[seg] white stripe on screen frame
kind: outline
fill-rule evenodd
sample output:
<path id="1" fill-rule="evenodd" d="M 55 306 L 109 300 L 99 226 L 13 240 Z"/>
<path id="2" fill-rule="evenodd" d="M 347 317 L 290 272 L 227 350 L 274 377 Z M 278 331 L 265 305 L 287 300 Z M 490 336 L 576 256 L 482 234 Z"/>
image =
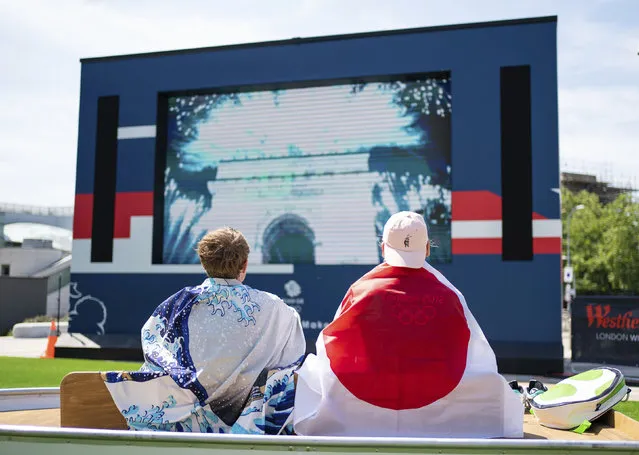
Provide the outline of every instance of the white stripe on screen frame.
<path id="1" fill-rule="evenodd" d="M 109 263 L 91 263 L 91 239 L 74 239 L 72 244 L 73 258 L 71 266 L 71 273 L 123 273 L 188 274 L 205 274 L 200 264 L 151 264 L 152 252 L 152 240 L 153 218 L 149 216 L 131 216 L 130 238 L 114 238 L 113 243 L 113 261 Z M 294 264 L 250 264 L 249 269 L 249 274 L 292 274 L 294 270 Z"/>
<path id="2" fill-rule="evenodd" d="M 118 140 L 133 139 L 152 138 L 156 138 L 156 125 L 143 125 L 141 126 L 136 126 L 118 127 L 117 136 Z"/>
<path id="3" fill-rule="evenodd" d="M 91 239 L 74 239 L 73 244 L 73 258 L 71 266 L 71 273 L 79 274 L 194 274 L 206 276 L 202 266 L 198 264 L 151 264 L 151 257 L 148 253 L 136 260 L 127 260 L 135 255 L 126 253 L 135 252 L 139 243 L 130 239 L 114 239 L 114 260 L 110 263 L 90 263 Z M 294 273 L 294 264 L 249 264 L 248 275 L 270 274 L 277 275 L 281 274 L 289 275 Z M 146 251 L 144 247 L 137 251 Z"/>
<path id="4" fill-rule="evenodd" d="M 451 226 L 451 237 L 454 239 L 491 238 L 502 238 L 502 224 L 501 220 L 491 220 L 489 221 L 452 221 Z"/>

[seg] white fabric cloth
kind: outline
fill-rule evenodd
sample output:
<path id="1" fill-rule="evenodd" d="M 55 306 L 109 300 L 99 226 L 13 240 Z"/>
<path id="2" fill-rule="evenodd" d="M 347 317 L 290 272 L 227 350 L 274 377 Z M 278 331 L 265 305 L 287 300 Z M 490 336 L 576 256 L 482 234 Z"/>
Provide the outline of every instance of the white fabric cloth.
<path id="1" fill-rule="evenodd" d="M 495 355 L 477 322 L 469 309 L 464 297 L 442 274 L 427 263 L 423 267 L 438 281 L 454 292 L 462 307 L 470 334 L 465 369 L 458 384 L 450 393 L 434 402 L 419 408 L 398 410 L 377 406 L 356 397 L 337 377 L 331 366 L 332 359 L 328 356 L 323 331 L 317 339 L 317 355 L 309 355 L 298 373 L 294 413 L 294 427 L 297 434 L 325 436 L 381 436 L 412 437 L 523 438 L 523 406 L 504 378 L 498 373 Z M 333 323 L 341 318 L 340 307 Z M 374 383 L 378 378 L 370 377 L 370 382 Z M 423 387 L 428 388 L 430 384 L 424 383 Z"/>

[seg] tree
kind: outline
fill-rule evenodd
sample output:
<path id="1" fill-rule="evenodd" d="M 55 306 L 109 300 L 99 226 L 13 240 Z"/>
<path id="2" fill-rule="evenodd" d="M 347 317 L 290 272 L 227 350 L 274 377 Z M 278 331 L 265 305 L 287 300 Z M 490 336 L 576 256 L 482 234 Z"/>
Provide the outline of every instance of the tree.
<path id="1" fill-rule="evenodd" d="M 597 195 L 583 191 L 579 193 L 573 193 L 562 189 L 562 222 L 564 227 L 563 238 L 564 251 L 567 252 L 566 238 L 568 229 L 570 230 L 571 250 L 571 262 L 574 269 L 577 291 L 581 294 L 613 295 L 618 294 L 639 294 L 639 204 L 633 201 L 629 194 L 623 194 L 610 204 L 602 204 Z M 566 218 L 575 206 L 580 204 L 584 205 L 584 210 L 574 211 L 569 226 Z"/>

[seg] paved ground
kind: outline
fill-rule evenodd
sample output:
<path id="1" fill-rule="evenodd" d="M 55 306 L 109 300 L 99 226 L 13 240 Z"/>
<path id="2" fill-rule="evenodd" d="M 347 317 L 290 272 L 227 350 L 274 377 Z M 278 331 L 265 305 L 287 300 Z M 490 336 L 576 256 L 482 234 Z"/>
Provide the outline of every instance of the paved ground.
<path id="1" fill-rule="evenodd" d="M 0 337 L 0 356 L 21 357 L 38 357 L 45 351 L 47 344 L 47 338 L 26 338 Z M 58 339 L 58 346 L 64 345 L 66 347 L 93 347 L 98 348 L 99 346 L 83 335 L 77 334 L 61 333 Z"/>
<path id="2" fill-rule="evenodd" d="M 18 338 L 8 337 L 0 337 L 0 356 L 21 357 L 27 357 L 36 358 L 43 354 L 47 345 L 47 338 Z"/>

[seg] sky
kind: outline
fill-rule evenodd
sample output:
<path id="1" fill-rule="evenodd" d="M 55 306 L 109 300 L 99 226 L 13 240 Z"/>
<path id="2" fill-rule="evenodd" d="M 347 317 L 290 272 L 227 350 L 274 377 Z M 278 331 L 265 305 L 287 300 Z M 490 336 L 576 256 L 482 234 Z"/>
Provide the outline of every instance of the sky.
<path id="1" fill-rule="evenodd" d="M 560 161 L 563 169 L 592 171 L 621 183 L 639 183 L 639 0 L 349 0 L 0 0 L 0 202 L 46 206 L 72 206 L 74 199 L 81 58 L 180 49 L 281 39 L 554 15 L 558 16 L 558 61 L 560 136 Z"/>

